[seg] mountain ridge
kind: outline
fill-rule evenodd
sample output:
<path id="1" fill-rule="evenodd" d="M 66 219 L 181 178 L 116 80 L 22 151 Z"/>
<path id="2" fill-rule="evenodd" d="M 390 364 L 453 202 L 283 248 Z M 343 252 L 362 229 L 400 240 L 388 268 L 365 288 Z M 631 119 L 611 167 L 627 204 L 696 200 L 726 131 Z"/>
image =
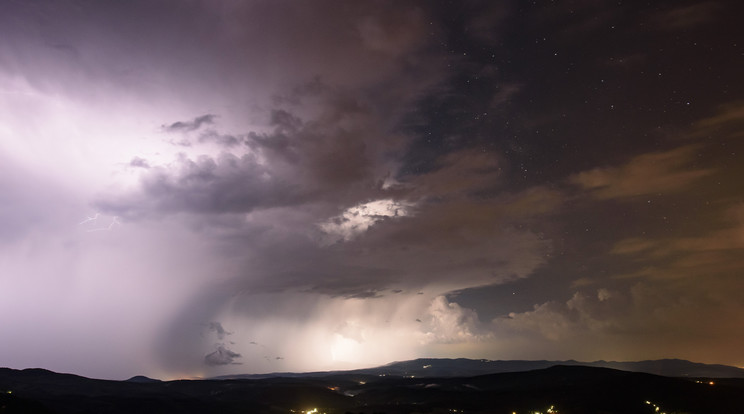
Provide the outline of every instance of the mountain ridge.
<path id="1" fill-rule="evenodd" d="M 547 360 L 499 360 L 456 358 L 420 358 L 406 361 L 397 361 L 376 367 L 348 370 L 305 372 L 301 373 L 291 372 L 280 372 L 261 374 L 240 374 L 216 376 L 208 379 L 257 379 L 279 377 L 314 377 L 332 375 L 351 375 L 358 374 L 384 376 L 415 377 L 466 377 L 491 374 L 528 371 L 548 368 L 558 365 L 609 368 L 624 371 L 646 373 L 670 377 L 711 378 L 744 378 L 744 369 L 722 364 L 704 364 L 681 359 L 667 359 L 632 361 L 608 361 L 602 360 L 587 362 L 572 360 L 555 361 Z"/>

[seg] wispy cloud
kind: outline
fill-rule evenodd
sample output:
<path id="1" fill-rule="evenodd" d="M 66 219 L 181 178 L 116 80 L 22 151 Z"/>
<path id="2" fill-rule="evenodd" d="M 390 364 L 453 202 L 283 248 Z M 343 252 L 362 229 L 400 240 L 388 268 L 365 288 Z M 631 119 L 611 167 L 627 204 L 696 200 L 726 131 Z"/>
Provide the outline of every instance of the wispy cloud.
<path id="1" fill-rule="evenodd" d="M 713 173 L 716 169 L 696 167 L 695 162 L 695 156 L 700 147 L 693 145 L 689 145 L 662 152 L 649 153 L 636 156 L 625 164 L 617 167 L 596 168 L 573 175 L 569 178 L 569 182 L 589 191 L 592 196 L 602 199 L 625 198 L 661 193 L 678 192 L 700 179 Z"/>

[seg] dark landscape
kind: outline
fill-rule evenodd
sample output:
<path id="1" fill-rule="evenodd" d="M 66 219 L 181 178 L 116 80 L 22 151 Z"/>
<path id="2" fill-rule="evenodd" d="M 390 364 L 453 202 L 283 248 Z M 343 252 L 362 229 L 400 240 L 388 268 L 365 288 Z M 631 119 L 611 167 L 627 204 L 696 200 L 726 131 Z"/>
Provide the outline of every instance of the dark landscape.
<path id="1" fill-rule="evenodd" d="M 275 374 L 260 378 L 161 381 L 139 376 L 126 381 L 99 380 L 38 369 L 15 370 L 6 368 L 0 369 L 0 413 L 11 413 L 314 413 L 655 413 L 740 413 L 744 397 L 744 370 L 732 367 L 695 364 L 680 360 L 649 361 L 634 363 L 613 363 L 669 372 L 710 373 L 708 377 L 673 377 L 584 365 L 574 362 L 518 372 L 502 372 L 551 364 L 551 361 L 499 361 L 426 359 L 396 363 L 374 369 L 306 374 Z M 478 372 L 501 371 L 482 375 L 458 375 Z M 428 370 L 434 375 L 421 377 L 422 370 Z M 737 377 L 722 378 L 715 375 L 733 375 Z"/>

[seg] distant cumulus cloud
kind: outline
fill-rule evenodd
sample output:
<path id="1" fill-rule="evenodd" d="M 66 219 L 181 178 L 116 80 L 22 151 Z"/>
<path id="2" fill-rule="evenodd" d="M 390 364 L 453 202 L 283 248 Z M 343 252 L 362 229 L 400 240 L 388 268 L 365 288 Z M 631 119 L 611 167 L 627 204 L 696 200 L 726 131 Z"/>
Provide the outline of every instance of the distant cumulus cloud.
<path id="1" fill-rule="evenodd" d="M 439 343 L 456 343 L 473 342 L 485 337 L 488 334 L 482 330 L 477 314 L 474 310 L 470 309 L 464 308 L 455 302 L 451 302 L 444 296 L 439 296 L 433 299 L 428 309 L 427 316 L 424 321 L 428 329 L 425 332 L 427 340 Z"/>

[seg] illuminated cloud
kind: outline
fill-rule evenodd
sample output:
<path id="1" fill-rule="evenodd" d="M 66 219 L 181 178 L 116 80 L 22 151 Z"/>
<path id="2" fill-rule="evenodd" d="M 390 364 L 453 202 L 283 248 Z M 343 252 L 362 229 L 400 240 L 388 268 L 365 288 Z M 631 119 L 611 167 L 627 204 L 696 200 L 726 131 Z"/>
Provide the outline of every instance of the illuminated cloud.
<path id="1" fill-rule="evenodd" d="M 429 331 L 425 332 L 427 339 L 433 342 L 442 343 L 447 343 L 470 342 L 478 340 L 480 328 L 478 318 L 476 312 L 470 309 L 463 308 L 457 303 L 448 301 L 446 297 L 442 296 L 437 296 L 431 303 L 428 309 L 428 313 L 423 322 L 428 325 Z"/>
<path id="2" fill-rule="evenodd" d="M 384 199 L 369 202 L 347 209 L 340 215 L 319 224 L 320 229 L 326 234 L 330 243 L 338 241 L 348 241 L 358 235 L 363 233 L 378 221 L 393 218 L 405 217 L 409 215 L 412 207 L 412 205 L 390 199 Z"/>

